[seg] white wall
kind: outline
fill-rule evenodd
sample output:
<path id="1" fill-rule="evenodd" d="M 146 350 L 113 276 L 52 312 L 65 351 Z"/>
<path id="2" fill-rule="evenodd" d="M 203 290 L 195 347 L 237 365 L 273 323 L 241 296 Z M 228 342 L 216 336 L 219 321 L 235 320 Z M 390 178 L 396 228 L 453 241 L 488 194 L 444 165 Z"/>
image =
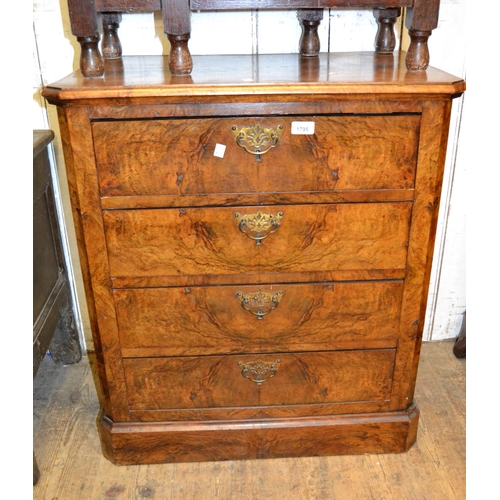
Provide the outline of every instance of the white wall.
<path id="1" fill-rule="evenodd" d="M 442 203 L 436 245 L 435 261 L 431 279 L 428 310 L 424 335 L 425 340 L 453 338 L 458 334 L 465 305 L 465 162 L 460 145 L 460 123 L 463 116 L 463 98 L 454 101 Z M 54 144 L 56 163 L 61 186 L 62 212 L 67 221 L 71 220 L 55 107 L 46 104 L 40 93 L 42 87 L 65 76 L 78 68 L 80 49 L 70 29 L 66 0 L 33 0 L 33 128 L 52 128 L 56 133 Z M 295 11 L 250 11 L 242 12 L 192 13 L 192 34 L 189 46 L 192 54 L 277 53 L 294 53 L 298 51 L 300 28 Z M 465 0 L 442 0 L 439 26 L 429 40 L 432 65 L 461 77 L 465 77 Z M 326 10 L 319 31 L 322 51 L 371 51 L 377 27 L 372 12 L 368 10 L 332 10 Z M 124 55 L 147 54 L 168 54 L 169 44 L 165 37 L 160 13 L 124 15 L 119 32 Z M 75 271 L 75 289 L 82 305 L 82 316 L 79 321 L 87 342 L 87 347 L 91 348 L 91 338 L 85 308 L 72 225 L 68 223 L 68 239 Z M 400 20 L 396 27 L 397 33 L 404 32 L 397 48 L 406 48 L 409 41 Z"/>
<path id="2" fill-rule="evenodd" d="M 466 207 L 466 165 L 463 146 L 464 139 L 460 126 L 464 116 L 466 94 L 459 99 L 455 99 L 453 105 L 446 164 L 436 242 L 429 294 L 424 336 L 428 340 L 436 340 L 454 338 L 458 335 L 466 305 L 466 280 L 465 271 L 466 257 L 465 253 L 466 243 L 465 233 Z M 431 64 L 452 74 L 465 78 L 465 24 L 465 0 L 441 0 L 439 26 L 433 33 L 429 40 Z"/>

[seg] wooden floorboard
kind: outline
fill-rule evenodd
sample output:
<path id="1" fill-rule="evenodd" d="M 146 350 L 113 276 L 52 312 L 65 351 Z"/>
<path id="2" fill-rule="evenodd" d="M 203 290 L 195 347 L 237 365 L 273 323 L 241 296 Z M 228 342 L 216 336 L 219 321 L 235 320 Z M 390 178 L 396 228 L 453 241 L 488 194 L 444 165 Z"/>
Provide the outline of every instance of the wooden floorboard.
<path id="1" fill-rule="evenodd" d="M 423 344 L 415 399 L 421 411 L 416 445 L 408 453 L 393 455 L 374 455 L 170 464 L 161 465 L 115 466 L 102 456 L 96 425 L 99 402 L 94 382 L 92 357 L 85 357 L 79 364 L 66 367 L 55 365 L 50 358 L 44 359 L 34 383 L 34 448 L 41 475 L 39 482 L 33 489 L 33 500 L 106 500 L 110 499 L 201 500 L 207 499 L 248 500 L 365 500 L 462 500 L 466 498 L 465 396 L 466 361 L 455 357 L 452 351 L 453 343 L 448 341 Z"/>

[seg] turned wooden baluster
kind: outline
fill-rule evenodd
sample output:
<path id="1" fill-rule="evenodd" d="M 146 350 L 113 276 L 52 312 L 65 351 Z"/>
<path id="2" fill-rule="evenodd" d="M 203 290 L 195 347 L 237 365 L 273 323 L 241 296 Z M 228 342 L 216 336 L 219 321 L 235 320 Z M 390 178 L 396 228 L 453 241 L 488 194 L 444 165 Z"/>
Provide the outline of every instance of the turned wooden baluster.
<path id="1" fill-rule="evenodd" d="M 81 46 L 80 64 L 80 68 L 84 77 L 101 77 L 104 73 L 104 61 L 98 47 L 100 36 L 97 20 L 97 14 L 93 0 L 68 0 L 68 7 L 72 32 Z"/>
<path id="2" fill-rule="evenodd" d="M 386 54 L 391 53 L 394 51 L 396 44 L 396 38 L 394 30 L 394 25 L 396 20 L 400 15 L 402 11 L 398 8 L 381 8 L 379 9 L 374 9 L 373 14 L 377 21 L 378 29 L 375 40 L 375 49 L 378 54 Z"/>
<path id="3" fill-rule="evenodd" d="M 122 20 L 122 13 L 115 13 L 107 12 L 102 14 L 103 35 L 102 46 L 102 52 L 105 59 L 119 59 L 122 55 L 122 47 L 119 39 L 118 32 L 119 25 Z"/>
<path id="4" fill-rule="evenodd" d="M 164 30 L 171 45 L 169 56 L 169 68 L 172 74 L 178 76 L 191 74 L 193 65 L 191 55 L 189 51 L 188 44 L 191 29 L 190 18 L 191 11 L 187 0 L 162 0 L 162 10 Z"/>
<path id="5" fill-rule="evenodd" d="M 320 49 L 320 42 L 318 34 L 318 28 L 323 17 L 323 9 L 304 9 L 297 11 L 297 16 L 300 22 L 302 29 L 302 34 L 299 43 L 299 51 L 302 56 L 318 56 Z"/>
<path id="6" fill-rule="evenodd" d="M 429 52 L 427 43 L 428 39 L 432 32 L 438 25 L 439 9 L 440 0 L 414 0 L 414 4 L 412 8 L 407 8 L 406 23 L 411 41 L 406 57 L 406 66 L 409 71 L 422 71 L 426 70 L 429 64 Z"/>
<path id="7" fill-rule="evenodd" d="M 80 67 L 84 77 L 98 77 L 104 75 L 104 60 L 98 48 L 100 37 L 94 0 L 68 0 L 68 4 L 72 31 L 81 46 Z M 165 33 L 171 45 L 169 57 L 169 69 L 174 76 L 190 75 L 193 65 L 188 45 L 191 29 L 189 0 L 163 0 L 161 3 Z M 411 41 L 406 58 L 407 69 L 411 71 L 422 71 L 427 69 L 429 63 L 428 38 L 437 26 L 440 0 L 414 0 L 413 6 L 407 9 L 406 23 Z M 318 56 L 320 49 L 320 42 L 318 34 L 318 28 L 323 17 L 323 9 L 300 9 L 297 14 L 302 28 L 299 51 L 302 56 Z M 400 8 L 379 8 L 373 10 L 379 26 L 375 44 L 376 51 L 381 54 L 390 53 L 394 50 L 396 39 L 394 33 L 394 23 L 400 12 Z M 119 59 L 122 52 L 121 45 L 118 35 L 118 28 L 121 21 L 121 14 L 117 12 L 103 12 L 103 53 L 105 59 Z"/>

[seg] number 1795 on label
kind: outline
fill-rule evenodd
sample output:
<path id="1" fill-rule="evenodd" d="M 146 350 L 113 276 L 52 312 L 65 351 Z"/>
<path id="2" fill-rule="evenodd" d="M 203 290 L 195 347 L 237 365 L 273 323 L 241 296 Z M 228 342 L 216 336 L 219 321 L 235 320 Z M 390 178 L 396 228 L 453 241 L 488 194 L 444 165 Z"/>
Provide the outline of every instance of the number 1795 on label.
<path id="1" fill-rule="evenodd" d="M 303 122 L 295 121 L 291 123 L 291 133 L 294 135 L 310 135 L 314 134 L 315 126 L 315 122 Z"/>

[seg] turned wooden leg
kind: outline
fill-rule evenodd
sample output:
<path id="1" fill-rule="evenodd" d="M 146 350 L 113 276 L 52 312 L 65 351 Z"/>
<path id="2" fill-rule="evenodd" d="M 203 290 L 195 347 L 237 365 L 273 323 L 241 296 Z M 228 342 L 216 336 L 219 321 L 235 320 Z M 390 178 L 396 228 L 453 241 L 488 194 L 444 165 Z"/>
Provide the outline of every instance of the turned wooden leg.
<path id="1" fill-rule="evenodd" d="M 100 36 L 96 8 L 93 0 L 67 0 L 69 12 L 72 33 L 77 39 L 81 47 L 80 62 L 80 68 L 84 77 L 101 77 L 104 73 L 104 62 L 98 47 Z"/>
<path id="2" fill-rule="evenodd" d="M 391 53 L 394 51 L 396 44 L 396 38 L 394 30 L 394 26 L 397 18 L 399 17 L 401 12 L 399 8 L 389 8 L 387 9 L 374 9 L 373 14 L 377 21 L 378 29 L 375 40 L 375 49 L 378 54 L 386 54 Z"/>
<path id="3" fill-rule="evenodd" d="M 414 0 L 413 7 L 407 8 L 406 15 L 406 25 L 411 41 L 406 57 L 406 66 L 409 71 L 425 71 L 429 64 L 429 52 L 427 42 L 429 37 L 438 24 L 439 10 L 440 0 Z"/>
<path id="4" fill-rule="evenodd" d="M 171 45 L 169 56 L 169 68 L 172 74 L 176 76 L 189 75 L 193 67 L 193 62 L 189 51 L 188 44 L 191 32 L 189 0 L 162 0 L 162 14 L 165 33 Z"/>
<path id="5" fill-rule="evenodd" d="M 119 13 L 103 13 L 102 16 L 103 33 L 102 46 L 102 52 L 105 59 L 119 59 L 122 55 L 122 48 L 118 33 L 119 25 L 122 19 L 122 15 Z"/>
<path id="6" fill-rule="evenodd" d="M 427 41 L 432 32 L 430 31 L 419 31 L 410 29 L 409 34 L 411 41 L 406 57 L 406 65 L 408 70 L 413 71 L 425 71 L 428 67 L 430 58 Z"/>
<path id="7" fill-rule="evenodd" d="M 297 16 L 300 22 L 302 29 L 302 34 L 299 43 L 299 53 L 303 56 L 318 56 L 320 49 L 320 42 L 318 34 L 318 28 L 323 17 L 323 9 L 304 9 L 297 11 Z"/>
<path id="8" fill-rule="evenodd" d="M 176 35 L 167 34 L 167 37 L 170 42 L 171 46 L 169 57 L 169 68 L 172 74 L 177 76 L 188 75 L 191 73 L 193 66 L 191 55 L 188 46 L 188 41 L 190 37 L 190 34 Z"/>
<path id="9" fill-rule="evenodd" d="M 76 37 L 81 46 L 80 67 L 83 76 L 88 78 L 99 77 L 103 76 L 104 72 L 104 61 L 98 47 L 100 36 L 91 36 L 87 37 Z"/>

